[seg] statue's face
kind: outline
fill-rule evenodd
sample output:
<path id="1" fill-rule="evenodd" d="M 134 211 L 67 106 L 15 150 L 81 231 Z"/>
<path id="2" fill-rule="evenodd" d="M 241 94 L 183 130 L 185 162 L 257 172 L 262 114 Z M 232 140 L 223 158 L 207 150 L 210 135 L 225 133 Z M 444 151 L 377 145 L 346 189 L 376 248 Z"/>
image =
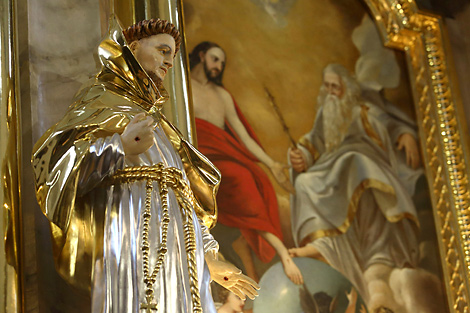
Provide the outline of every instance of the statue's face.
<path id="1" fill-rule="evenodd" d="M 131 44 L 131 48 L 133 51 L 136 58 L 150 77 L 154 80 L 159 80 L 163 81 L 168 71 L 173 65 L 173 61 L 175 53 L 175 40 L 170 34 L 158 34 L 140 40 Z"/>
<path id="2" fill-rule="evenodd" d="M 323 81 L 323 85 L 325 89 L 329 95 L 333 95 L 339 98 L 339 99 L 343 97 L 344 91 L 344 86 L 339 75 L 335 73 L 331 72 L 327 72 L 324 74 Z"/>
<path id="3" fill-rule="evenodd" d="M 210 80 L 219 76 L 224 68 L 225 64 L 225 54 L 223 50 L 218 47 L 213 47 L 209 49 L 204 55 L 203 60 L 206 76 Z"/>

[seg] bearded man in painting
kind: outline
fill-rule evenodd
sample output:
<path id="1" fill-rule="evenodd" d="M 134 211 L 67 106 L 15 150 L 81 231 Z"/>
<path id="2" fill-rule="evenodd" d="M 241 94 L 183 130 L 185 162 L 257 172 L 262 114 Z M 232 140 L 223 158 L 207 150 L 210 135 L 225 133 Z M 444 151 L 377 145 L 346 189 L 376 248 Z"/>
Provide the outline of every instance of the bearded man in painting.
<path id="1" fill-rule="evenodd" d="M 56 266 L 60 274 L 75 287 L 91 290 L 93 313 L 150 312 L 216 312 L 208 286 L 211 278 L 241 297 L 255 297 L 257 284 L 232 265 L 218 260 L 218 245 L 207 229 L 215 224 L 217 213 L 215 194 L 221 177 L 216 168 L 182 137 L 178 131 L 160 112 L 161 103 L 167 98 L 162 83 L 181 44 L 181 38 L 177 29 L 169 22 L 158 19 L 139 22 L 123 32 L 116 20 L 112 20 L 109 35 L 99 45 L 99 55 L 102 66 L 101 71 L 77 94 L 77 98 L 63 119 L 46 132 L 34 148 L 32 163 L 34 168 L 38 202 L 50 221 L 53 238 Z"/>
<path id="2" fill-rule="evenodd" d="M 244 263 L 248 274 L 257 280 L 257 275 L 252 263 L 250 251 L 237 248 L 243 246 L 240 242 L 246 242 L 262 262 L 269 262 L 277 252 L 281 260 L 286 275 L 296 284 L 301 284 L 303 280 L 300 271 L 291 258 L 282 240 L 277 199 L 274 189 L 267 175 L 256 163 L 260 162 L 267 166 L 278 182 L 286 189 L 292 191 L 293 187 L 283 172 L 284 166 L 265 153 L 250 126 L 230 94 L 222 85 L 222 80 L 226 58 L 225 52 L 216 44 L 211 42 L 203 42 L 196 46 L 190 55 L 190 61 L 194 108 L 199 149 L 214 163 L 221 172 L 223 177 L 217 198 L 219 205 L 219 222 L 223 225 L 240 229 L 241 237 L 232 245 Z"/>
<path id="3" fill-rule="evenodd" d="M 290 151 L 289 156 L 296 193 L 292 198 L 292 218 L 294 237 L 299 248 L 290 249 L 291 256 L 308 256 L 326 260 L 331 266 L 342 273 L 354 284 L 371 311 L 387 308 L 395 312 L 441 312 L 438 282 L 436 277 L 418 268 L 419 258 L 418 236 L 419 224 L 416 211 L 409 193 L 398 176 L 397 163 L 393 143 L 404 148 L 409 155 L 409 165 L 417 164 L 416 142 L 409 127 L 381 118 L 380 109 L 371 104 L 362 102 L 360 86 L 343 66 L 331 63 L 323 72 L 323 82 L 319 97 L 319 108 L 312 130 L 301 138 L 297 148 Z M 388 133 L 392 130 L 398 135 L 398 142 L 392 142 Z"/>

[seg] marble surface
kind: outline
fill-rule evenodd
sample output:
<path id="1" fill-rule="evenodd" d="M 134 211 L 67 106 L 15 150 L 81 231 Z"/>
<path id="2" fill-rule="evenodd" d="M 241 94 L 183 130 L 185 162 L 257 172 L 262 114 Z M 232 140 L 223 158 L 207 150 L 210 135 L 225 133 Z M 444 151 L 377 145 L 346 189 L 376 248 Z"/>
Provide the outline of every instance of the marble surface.
<path id="1" fill-rule="evenodd" d="M 94 53 L 100 40 L 100 27 L 99 2 L 94 0 L 75 1 L 71 0 L 28 0 L 28 28 L 29 70 L 32 128 L 33 141 L 37 140 L 48 128 L 61 118 L 70 104 L 74 95 L 82 84 L 97 70 L 97 60 Z"/>
<path id="2" fill-rule="evenodd" d="M 52 254 L 52 247 L 48 223 L 36 202 L 30 162 L 32 147 L 43 133 L 63 116 L 71 102 L 74 95 L 85 81 L 97 71 L 97 60 L 94 54 L 100 41 L 101 33 L 99 0 L 18 0 L 18 47 L 19 51 L 22 131 L 22 192 L 23 246 L 24 300 L 23 304 L 24 312 L 63 312 L 74 313 L 89 311 L 90 304 L 88 295 L 75 291 L 62 280 L 55 270 Z"/>

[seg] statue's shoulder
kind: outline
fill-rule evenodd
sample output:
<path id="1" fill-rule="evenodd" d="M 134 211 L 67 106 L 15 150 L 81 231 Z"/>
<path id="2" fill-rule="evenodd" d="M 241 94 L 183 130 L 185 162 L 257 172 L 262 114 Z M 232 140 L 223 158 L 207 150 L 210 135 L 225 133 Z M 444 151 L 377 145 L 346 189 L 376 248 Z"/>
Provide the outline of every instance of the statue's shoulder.
<path id="1" fill-rule="evenodd" d="M 85 136 L 86 138 L 103 137 L 108 136 L 114 133 L 122 133 L 125 127 L 136 114 L 143 112 L 143 109 L 136 103 L 126 97 L 106 89 L 99 85 L 94 85 L 84 90 L 81 95 L 77 94 L 76 100 L 69 108 L 64 116 L 54 127 L 53 133 L 59 133 L 73 129 L 80 129 L 81 137 Z"/>

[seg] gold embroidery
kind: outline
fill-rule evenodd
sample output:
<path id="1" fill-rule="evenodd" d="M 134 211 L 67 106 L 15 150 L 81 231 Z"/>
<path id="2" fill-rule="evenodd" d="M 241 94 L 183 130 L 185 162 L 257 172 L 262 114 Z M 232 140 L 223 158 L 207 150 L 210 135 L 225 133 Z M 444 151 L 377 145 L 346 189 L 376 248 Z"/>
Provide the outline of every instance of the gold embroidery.
<path id="1" fill-rule="evenodd" d="M 389 185 L 373 179 L 369 179 L 363 181 L 355 190 L 349 203 L 347 216 L 345 221 L 338 228 L 334 229 L 319 230 L 309 234 L 301 240 L 300 246 L 303 246 L 319 238 L 335 236 L 343 234 L 347 231 L 357 212 L 360 199 L 364 192 L 368 189 L 376 189 L 389 195 L 396 196 L 394 189 Z M 385 216 L 389 222 L 395 223 L 405 218 L 408 218 L 418 225 L 420 224 L 416 217 L 409 213 L 406 212 L 392 216 Z"/>
<path id="2" fill-rule="evenodd" d="M 363 125 L 367 135 L 379 146 L 384 150 L 386 150 L 386 149 L 380 137 L 369 122 L 367 113 L 369 109 L 370 108 L 365 105 L 361 105 L 361 114 L 360 112 L 362 123 Z"/>

